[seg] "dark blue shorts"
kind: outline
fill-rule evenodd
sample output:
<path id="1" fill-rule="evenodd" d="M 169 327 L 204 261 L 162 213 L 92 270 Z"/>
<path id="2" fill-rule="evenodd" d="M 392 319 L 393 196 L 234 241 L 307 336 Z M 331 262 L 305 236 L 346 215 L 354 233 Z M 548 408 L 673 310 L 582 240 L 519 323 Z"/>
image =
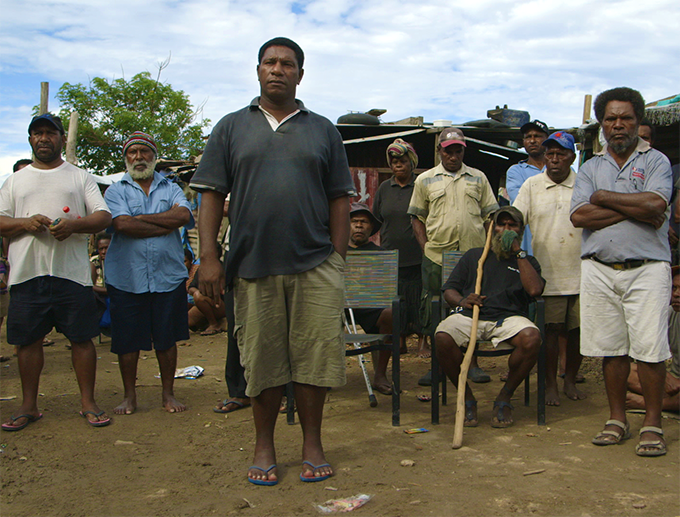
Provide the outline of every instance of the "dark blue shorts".
<path id="1" fill-rule="evenodd" d="M 168 292 L 135 294 L 119 290 L 107 283 L 107 290 L 110 301 L 112 353 L 120 355 L 145 350 L 152 351 L 152 344 L 155 350 L 160 351 L 171 349 L 177 341 L 189 339 L 188 316 L 185 281 L 183 281 L 173 290 Z"/>
<path id="2" fill-rule="evenodd" d="M 72 343 L 80 343 L 88 341 L 100 334 L 98 322 L 97 309 L 92 286 L 84 286 L 73 281 L 51 276 L 42 276 L 11 286 L 10 291 L 10 301 L 7 325 L 7 339 L 9 344 L 25 346 L 40 340 L 54 328 L 65 335 Z"/>

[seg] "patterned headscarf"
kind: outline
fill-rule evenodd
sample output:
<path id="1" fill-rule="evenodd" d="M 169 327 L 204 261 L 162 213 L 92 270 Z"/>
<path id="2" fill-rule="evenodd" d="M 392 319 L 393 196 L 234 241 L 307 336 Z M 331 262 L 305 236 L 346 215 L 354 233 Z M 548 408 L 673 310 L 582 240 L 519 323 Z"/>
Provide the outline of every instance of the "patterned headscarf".
<path id="1" fill-rule="evenodd" d="M 412 170 L 415 170 L 418 164 L 418 156 L 413 146 L 409 143 L 399 138 L 397 138 L 393 143 L 388 146 L 386 153 L 388 165 L 390 164 L 390 157 L 399 157 L 407 155 L 411 164 Z"/>

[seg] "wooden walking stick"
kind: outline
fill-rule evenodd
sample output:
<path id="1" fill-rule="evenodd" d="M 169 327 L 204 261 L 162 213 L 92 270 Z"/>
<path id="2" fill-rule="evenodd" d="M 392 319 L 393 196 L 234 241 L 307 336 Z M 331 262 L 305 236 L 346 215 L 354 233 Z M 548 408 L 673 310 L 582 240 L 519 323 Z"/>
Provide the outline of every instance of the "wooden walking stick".
<path id="1" fill-rule="evenodd" d="M 477 332 L 480 308 L 479 305 L 473 304 L 473 310 L 472 325 L 470 335 L 470 340 L 461 367 L 458 381 L 457 400 L 452 448 L 457 449 L 461 447 L 463 442 L 463 427 L 465 415 L 465 395 L 468 370 L 473 357 L 477 339 Z M 481 294 L 481 290 L 483 271 L 483 266 L 488 255 L 491 243 L 494 227 L 493 219 L 490 223 L 483 252 L 478 262 L 475 289 L 475 294 Z"/>

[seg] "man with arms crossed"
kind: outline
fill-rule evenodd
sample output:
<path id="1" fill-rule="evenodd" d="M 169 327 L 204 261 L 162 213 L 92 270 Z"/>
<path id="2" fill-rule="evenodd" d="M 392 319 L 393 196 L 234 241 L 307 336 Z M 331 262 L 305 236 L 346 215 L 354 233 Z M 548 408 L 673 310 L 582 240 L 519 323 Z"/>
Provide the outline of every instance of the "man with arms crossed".
<path id="1" fill-rule="evenodd" d="M 577 177 L 571 205 L 571 219 L 575 226 L 583 229 L 580 301 L 581 305 L 581 350 L 584 355 L 603 357 L 603 372 L 611 415 L 603 430 L 592 441 L 597 445 L 617 444 L 630 436 L 625 410 L 627 380 L 630 369 L 630 358 L 636 359 L 643 394 L 647 408 L 636 453 L 641 456 L 657 456 L 667 453 L 661 425 L 661 412 L 664 390 L 665 370 L 664 361 L 670 357 L 667 328 L 667 305 L 670 298 L 670 252 L 668 240 L 668 204 L 672 192 L 671 169 L 667 158 L 638 137 L 638 126 L 644 115 L 644 100 L 638 91 L 622 87 L 603 92 L 596 99 L 594 109 L 607 143 L 602 151 L 582 166 Z"/>
<path id="2" fill-rule="evenodd" d="M 0 235 L 11 239 L 9 254 L 10 271 L 9 282 L 11 296 L 7 326 L 8 343 L 19 346 L 17 352 L 23 399 L 22 405 L 1 428 L 6 431 L 19 431 L 42 417 L 37 406 L 39 379 L 44 364 L 43 339 L 54 326 L 70 340 L 73 366 L 80 389 L 82 409 L 80 413 L 94 428 L 109 425 L 110 420 L 95 402 L 94 393 L 97 355 L 92 339 L 100 333 L 87 252 L 88 235 L 105 229 L 110 223 L 111 216 L 94 179 L 91 175 L 63 160 L 61 154 L 66 138 L 61 120 L 48 113 L 34 118 L 29 126 L 29 141 L 35 158 L 33 163 L 8 178 L 0 191 Z"/>
<path id="3" fill-rule="evenodd" d="M 124 401 L 114 409 L 115 414 L 130 415 L 137 409 L 136 387 L 137 367 L 140 350 L 151 350 L 153 344 L 160 369 L 162 388 L 162 405 L 169 413 L 182 412 L 187 408 L 174 397 L 174 378 L 177 362 L 177 341 L 189 338 L 185 283 L 187 276 L 179 228 L 183 226 L 191 228 L 194 222 L 189 203 L 179 186 L 155 172 L 157 149 L 153 137 L 142 132 L 134 132 L 125 143 L 123 153 L 127 172 L 121 180 L 107 189 L 105 197 L 112 213 L 114 234 L 107 252 L 106 265 L 106 278 L 112 324 L 111 351 L 119 356 L 119 363 L 124 389 Z"/>
<path id="4" fill-rule="evenodd" d="M 248 107 L 222 118 L 212 133 L 191 186 L 203 192 L 199 220 L 201 251 L 200 291 L 216 302 L 224 293 L 225 279 L 215 247 L 225 196 L 230 193 L 229 219 L 231 224 L 230 247 L 226 269 L 226 282 L 235 284 L 235 327 L 255 423 L 256 441 L 253 464 L 248 471 L 248 481 L 260 485 L 273 485 L 279 482 L 273 432 L 286 383 L 293 381 L 303 436 L 301 481 L 320 481 L 334 474 L 325 457 L 321 441 L 321 424 L 327 388 L 345 384 L 344 342 L 341 317 L 344 300 L 344 259 L 349 239 L 349 197 L 354 190 L 341 137 L 330 121 L 310 111 L 294 95 L 302 78 L 304 54 L 296 43 L 286 38 L 274 38 L 260 47 L 257 70 L 261 93 Z"/>

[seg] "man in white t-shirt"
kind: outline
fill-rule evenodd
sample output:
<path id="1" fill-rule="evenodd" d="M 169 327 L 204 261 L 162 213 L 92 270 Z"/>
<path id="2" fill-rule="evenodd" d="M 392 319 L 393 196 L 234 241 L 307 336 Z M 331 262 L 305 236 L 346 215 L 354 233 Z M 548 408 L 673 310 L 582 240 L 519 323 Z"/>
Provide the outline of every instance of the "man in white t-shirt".
<path id="1" fill-rule="evenodd" d="M 92 340 L 99 332 L 87 247 L 88 235 L 105 229 L 111 222 L 111 216 L 94 179 L 90 174 L 64 161 L 61 154 L 66 139 L 61 119 L 48 113 L 34 118 L 28 128 L 30 144 L 35 158 L 33 163 L 8 178 L 0 190 L 0 235 L 12 239 L 9 253 L 10 273 L 9 277 L 10 303 L 7 327 L 7 342 L 18 346 L 18 361 L 22 385 L 23 403 L 14 415 L 1 426 L 4 431 L 19 431 L 42 417 L 37 406 L 39 380 L 44 361 L 42 340 L 54 327 L 70 340 L 73 366 L 81 392 L 81 415 L 94 428 L 110 424 L 110 418 L 95 404 L 94 393 L 97 356 Z"/>

